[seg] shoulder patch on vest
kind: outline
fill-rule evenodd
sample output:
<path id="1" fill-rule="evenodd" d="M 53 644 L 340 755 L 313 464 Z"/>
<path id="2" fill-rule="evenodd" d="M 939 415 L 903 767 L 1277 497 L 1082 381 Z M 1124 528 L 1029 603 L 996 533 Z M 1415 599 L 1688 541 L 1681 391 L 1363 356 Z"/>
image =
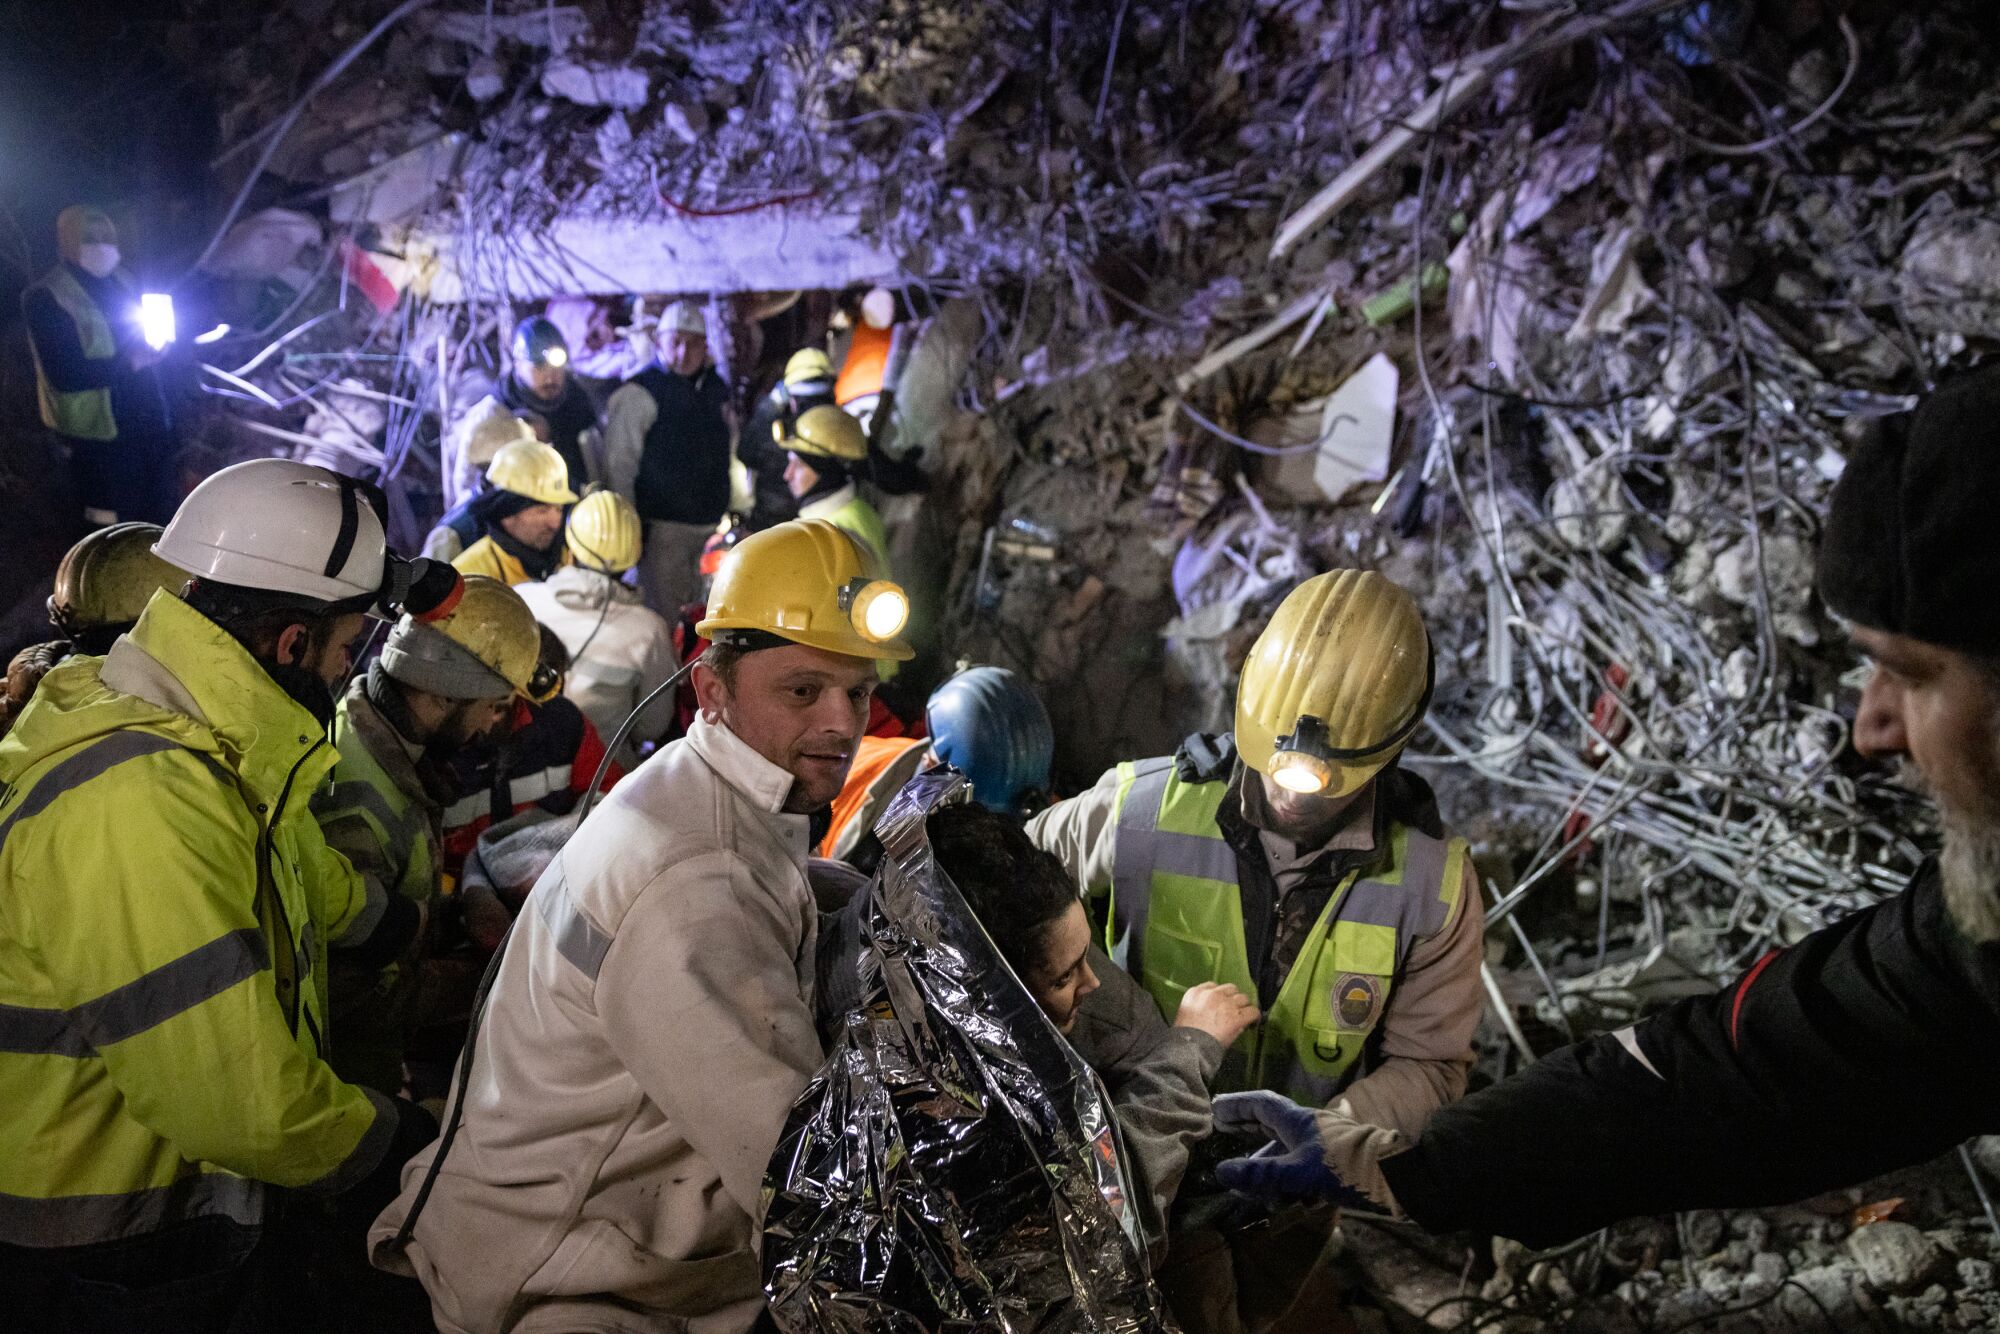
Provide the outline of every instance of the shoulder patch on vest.
<path id="1" fill-rule="evenodd" d="M 1375 976 L 1358 973 L 1344 973 L 1335 981 L 1331 999 L 1331 1007 L 1341 1027 L 1351 1029 L 1364 1029 L 1372 1026 L 1381 1007 L 1382 996 L 1380 982 Z"/>

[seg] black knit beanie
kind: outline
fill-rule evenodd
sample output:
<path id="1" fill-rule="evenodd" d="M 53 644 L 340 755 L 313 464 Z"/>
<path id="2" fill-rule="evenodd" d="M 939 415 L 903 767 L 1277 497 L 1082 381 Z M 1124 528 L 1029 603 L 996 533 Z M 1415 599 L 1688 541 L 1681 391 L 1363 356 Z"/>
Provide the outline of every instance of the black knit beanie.
<path id="1" fill-rule="evenodd" d="M 1913 414 L 1855 452 L 1833 492 L 1819 554 L 1816 585 L 1830 611 L 1857 624 L 1971 654 L 2000 656 L 2000 471 L 2000 363 L 1950 379 L 1923 402 Z"/>

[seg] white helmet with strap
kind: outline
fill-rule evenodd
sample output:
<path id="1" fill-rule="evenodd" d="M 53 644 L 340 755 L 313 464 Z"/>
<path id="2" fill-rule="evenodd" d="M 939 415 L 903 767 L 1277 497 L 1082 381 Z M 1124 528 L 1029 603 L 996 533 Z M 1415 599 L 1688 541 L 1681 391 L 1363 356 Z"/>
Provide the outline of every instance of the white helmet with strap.
<path id="1" fill-rule="evenodd" d="M 152 552 L 195 577 L 244 588 L 297 596 L 301 601 L 390 619 L 402 609 L 420 617 L 443 615 L 457 599 L 463 586 L 449 566 L 430 560 L 406 561 L 389 552 L 372 488 L 354 478 L 292 460 L 264 458 L 233 465 L 207 478 L 185 499 Z"/>

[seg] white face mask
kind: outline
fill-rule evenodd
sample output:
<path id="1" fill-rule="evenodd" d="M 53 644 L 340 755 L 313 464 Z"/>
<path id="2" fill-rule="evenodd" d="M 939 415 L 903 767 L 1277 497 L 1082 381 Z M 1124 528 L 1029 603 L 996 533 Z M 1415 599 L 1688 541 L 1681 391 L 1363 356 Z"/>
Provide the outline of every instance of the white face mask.
<path id="1" fill-rule="evenodd" d="M 107 278 L 118 267 L 121 255 L 117 245 L 101 243 L 86 243 L 79 246 L 77 263 L 94 277 Z"/>

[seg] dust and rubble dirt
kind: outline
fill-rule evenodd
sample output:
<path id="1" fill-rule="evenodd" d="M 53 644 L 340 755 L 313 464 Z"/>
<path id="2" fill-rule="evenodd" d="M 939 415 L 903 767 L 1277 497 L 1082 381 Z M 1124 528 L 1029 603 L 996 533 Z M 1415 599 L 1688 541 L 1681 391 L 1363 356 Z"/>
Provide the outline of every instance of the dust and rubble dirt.
<path id="1" fill-rule="evenodd" d="M 1490 892 L 1486 967 L 1508 1014 L 1482 1028 L 1479 1081 L 1734 977 L 1764 952 L 1897 890 L 1934 838 L 1925 807 L 1849 747 L 1857 658 L 1811 594 L 1811 556 L 1826 498 L 1853 447 L 2000 338 L 2000 55 L 1988 4 L 1805 0 L 1560 4 L 1331 0 L 940 5 L 926 1 L 500 4 L 432 5 L 370 41 L 389 4 L 292 4 L 203 68 L 225 117 L 218 172 L 240 203 L 209 267 L 254 314 L 192 433 L 195 468 L 277 448 L 386 477 L 405 546 L 436 516 L 440 425 L 477 396 L 520 301 L 595 294 L 599 327 L 623 319 L 602 274 L 526 238 L 611 223 L 676 239 L 711 220 L 784 218 L 828 248 L 788 271 L 775 253 L 722 253 L 716 264 L 782 275 L 716 299 L 741 401 L 772 374 L 787 287 L 890 256 L 946 387 L 897 426 L 933 479 L 927 497 L 888 508 L 899 559 L 914 575 L 932 680 L 961 658 L 1015 667 L 1042 689 L 1058 731 L 1057 788 L 1076 792 L 1118 759 L 1168 752 L 1187 731 L 1228 728 L 1237 667 L 1282 593 L 1306 573 L 1345 564 L 1379 568 L 1420 595 L 1440 662 L 1433 716 L 1407 757 L 1475 848 Z M 2000 1318 L 1990 1187 L 2000 1148 L 1796 1207 L 1632 1221 L 1555 1254 L 1353 1225 L 1344 1245 L 1364 1328 L 1993 1328 Z M 166 38 L 193 64 L 203 29 L 169 25 Z M 313 80 L 347 54 L 346 71 L 307 101 Z"/>

